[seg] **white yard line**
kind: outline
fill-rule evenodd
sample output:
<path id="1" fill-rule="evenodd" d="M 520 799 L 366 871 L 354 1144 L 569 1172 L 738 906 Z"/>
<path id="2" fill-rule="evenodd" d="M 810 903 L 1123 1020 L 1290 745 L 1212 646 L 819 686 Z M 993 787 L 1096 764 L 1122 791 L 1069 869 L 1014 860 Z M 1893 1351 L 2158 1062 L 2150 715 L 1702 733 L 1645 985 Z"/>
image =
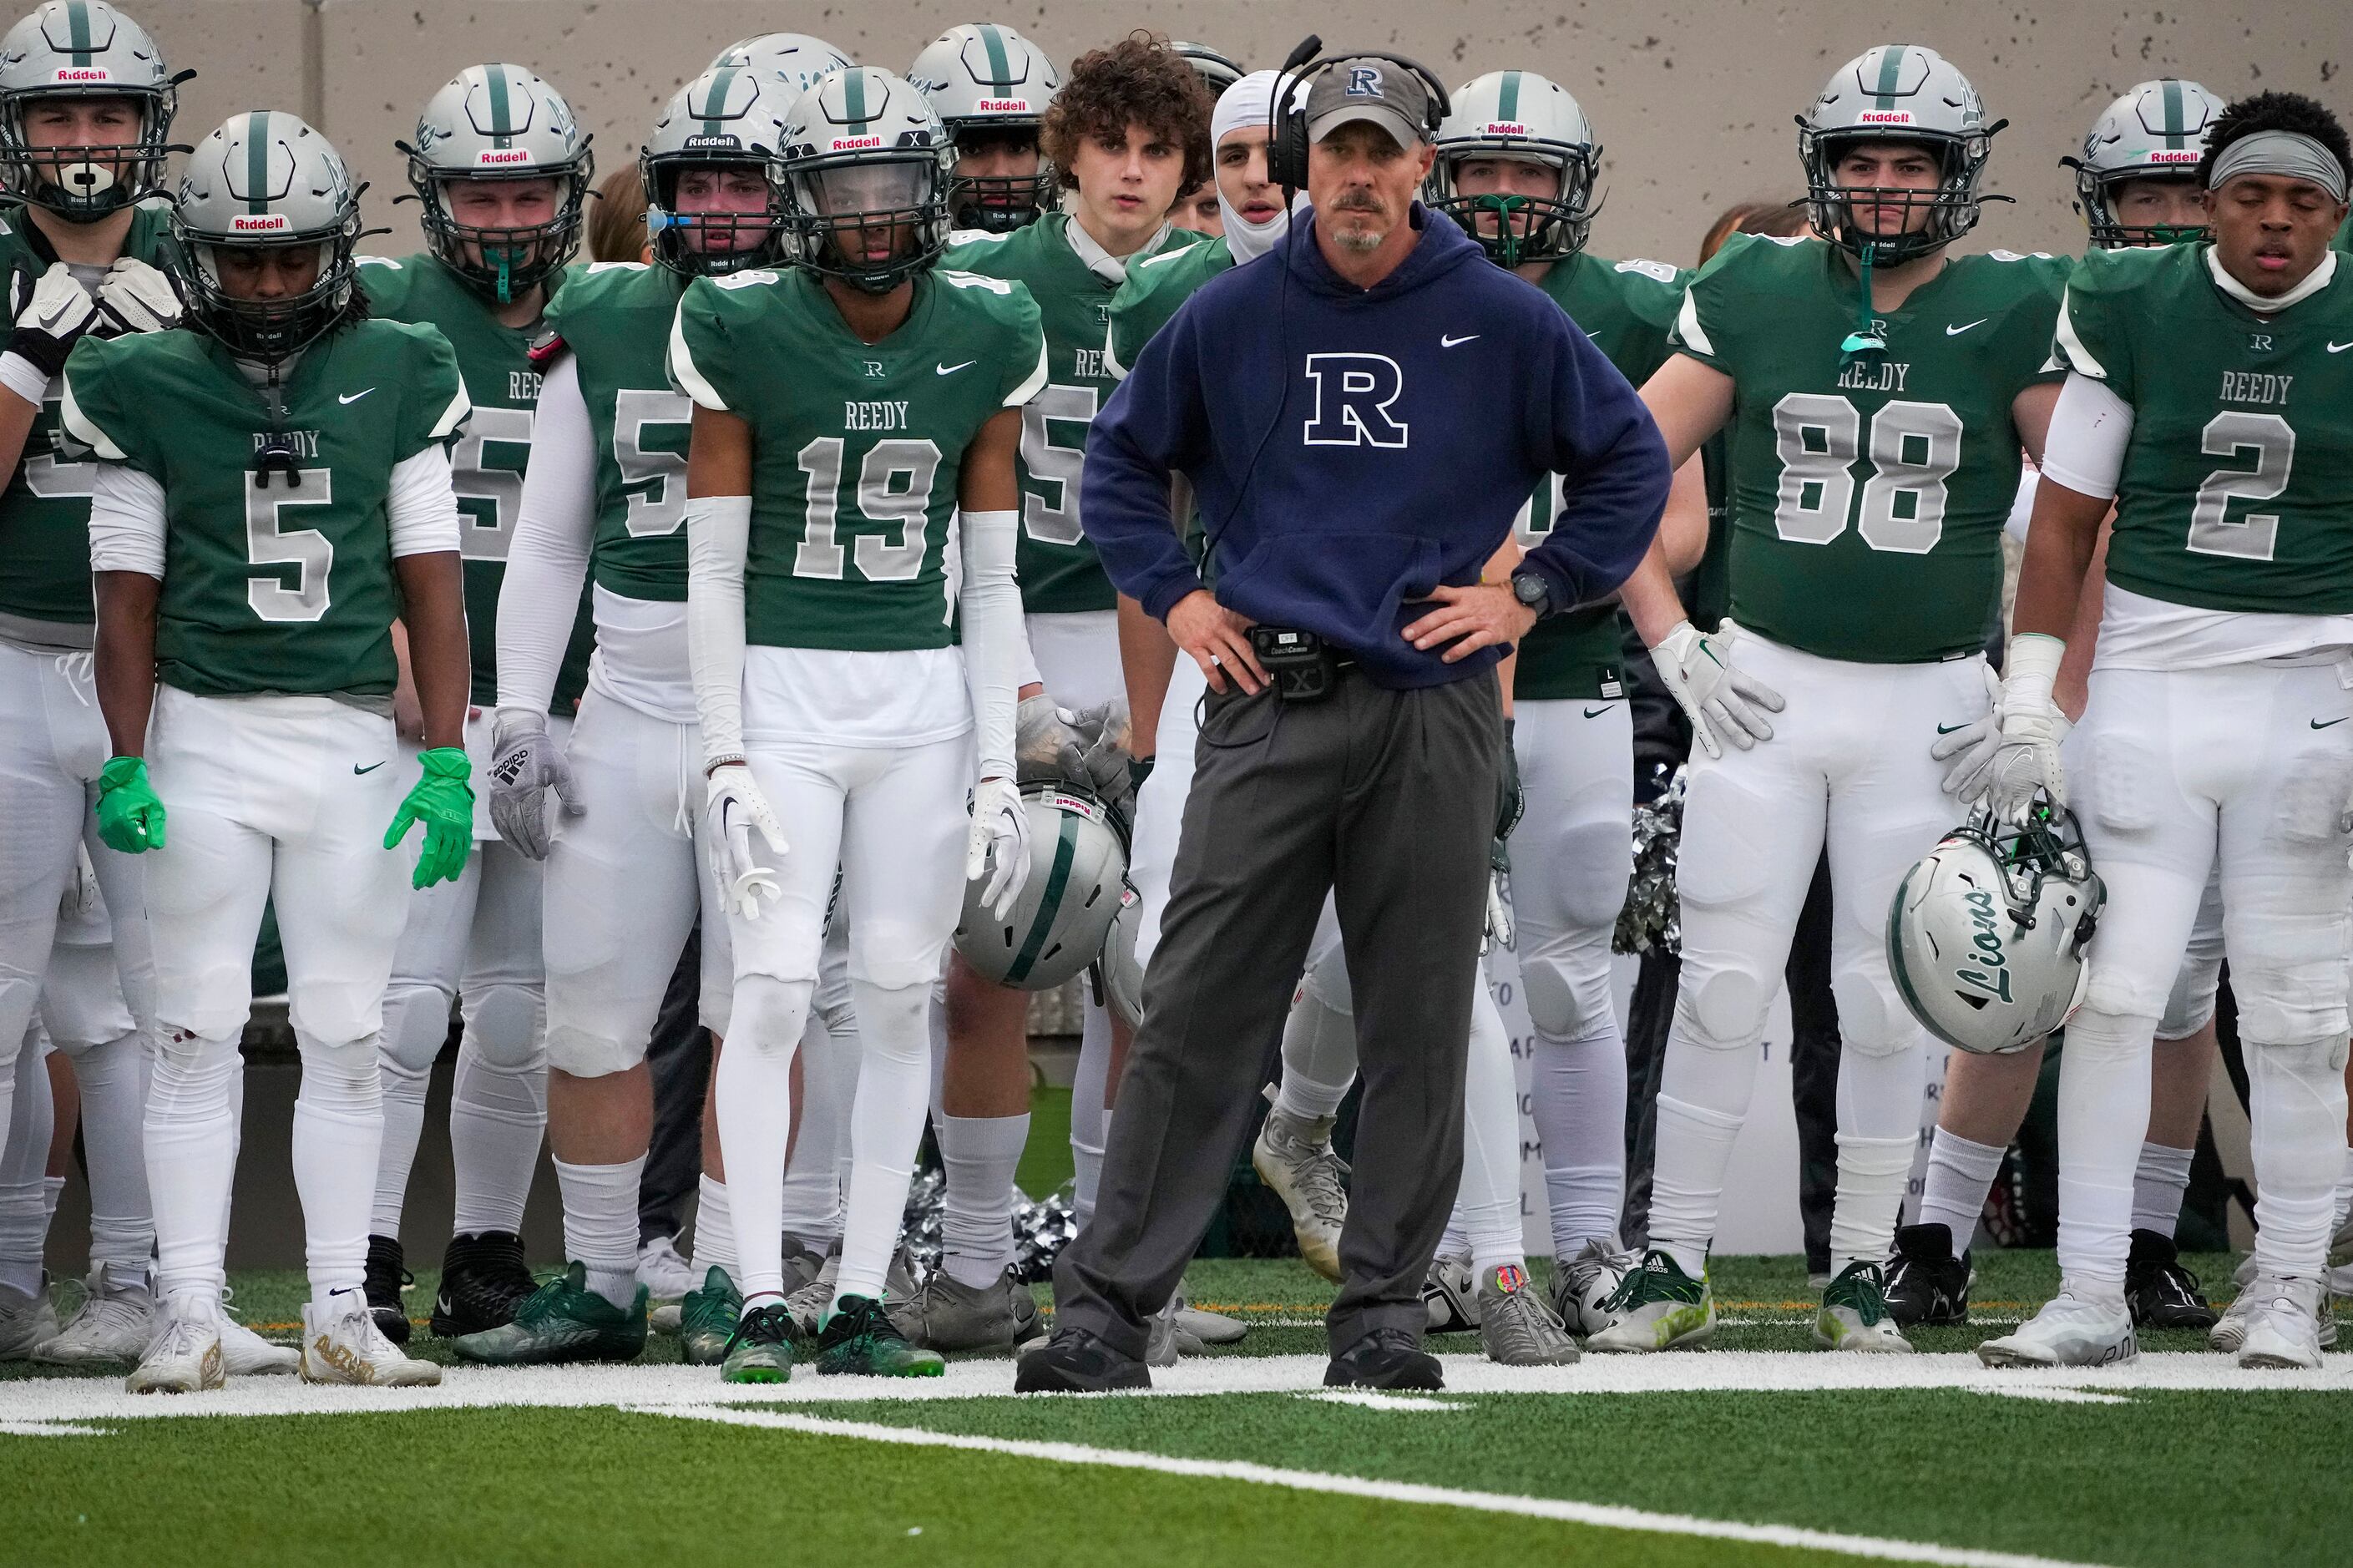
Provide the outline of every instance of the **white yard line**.
<path id="1" fill-rule="evenodd" d="M 1320 1494 L 1400 1503 L 1449 1507 L 1570 1522 L 1599 1528 L 1825 1552 L 1862 1558 L 1964 1568 L 2084 1568 L 2047 1558 L 1774 1525 L 1752 1524 L 1561 1500 L 1493 1493 L 1271 1467 L 1244 1461 L 1188 1458 L 1066 1443 L 1006 1439 L 823 1418 L 781 1411 L 671 1405 L 651 1409 L 651 1414 L 826 1436 L 988 1453 L 1056 1463 L 1145 1471 L 1195 1479 L 1245 1482 Z"/>

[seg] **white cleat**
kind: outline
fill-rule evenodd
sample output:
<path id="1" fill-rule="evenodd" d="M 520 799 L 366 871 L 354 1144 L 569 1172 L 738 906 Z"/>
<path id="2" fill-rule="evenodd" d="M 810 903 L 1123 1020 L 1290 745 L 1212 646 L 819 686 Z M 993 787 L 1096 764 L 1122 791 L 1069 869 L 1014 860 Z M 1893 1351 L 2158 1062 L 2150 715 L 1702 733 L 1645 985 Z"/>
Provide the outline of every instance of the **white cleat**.
<path id="1" fill-rule="evenodd" d="M 442 1380 L 438 1365 L 408 1357 L 380 1331 L 359 1290 L 338 1293 L 351 1303 L 346 1309 L 322 1313 L 312 1302 L 303 1307 L 304 1331 L 300 1354 L 300 1375 L 305 1383 L 387 1386 L 434 1386 Z"/>
<path id="2" fill-rule="evenodd" d="M 649 1300 L 649 1328 L 656 1333 L 674 1333 L 678 1331 L 684 1296 L 701 1283 L 692 1277 L 690 1262 L 677 1252 L 673 1237 L 662 1237 L 640 1244 L 637 1272 L 638 1283 L 647 1289 Z"/>
<path id="3" fill-rule="evenodd" d="M 32 1359 L 48 1364 L 77 1366 L 138 1363 L 154 1336 L 156 1328 L 154 1295 L 142 1276 L 132 1285 L 110 1285 L 102 1268 L 93 1273 L 82 1306 L 57 1334 L 37 1345 Z"/>
<path id="4" fill-rule="evenodd" d="M 2243 1331 L 2236 1364 L 2244 1369 L 2318 1370 L 2322 1364 L 2320 1314 L 2328 1310 L 2326 1295 L 2318 1279 L 2262 1276 L 2232 1303 L 2234 1310 L 2242 1301 L 2249 1305 L 2242 1317 Z"/>
<path id="5" fill-rule="evenodd" d="M 2210 1345 L 2216 1350 L 2234 1356 L 2243 1349 L 2253 1316 L 2263 1299 L 2256 1290 L 2256 1277 L 2252 1255 L 2241 1267 L 2238 1295 L 2224 1308 L 2215 1325 L 2208 1332 Z M 2337 1343 L 2337 1326 L 2330 1301 L 2324 1293 L 2316 1307 L 2316 1342 L 2321 1350 L 2333 1349 Z"/>
<path id="6" fill-rule="evenodd" d="M 1976 1349 L 1980 1361 L 1989 1367 L 2094 1366 L 2134 1363 L 2139 1354 L 2135 1327 L 2120 1294 L 2111 1300 L 2086 1300 L 2063 1286 L 2061 1292 L 2011 1334 L 1982 1342 Z"/>
<path id="7" fill-rule="evenodd" d="M 127 1390 L 135 1394 L 180 1394 L 224 1388 L 227 1373 L 223 1352 L 220 1314 L 207 1302 L 199 1300 L 174 1310 L 167 1308 L 160 1316 L 160 1331 L 125 1382 Z"/>
<path id="8" fill-rule="evenodd" d="M 59 1335 L 60 1323 L 49 1291 L 45 1288 L 30 1295 L 5 1286 L 0 1286 L 0 1362 L 32 1360 L 38 1345 Z"/>
<path id="9" fill-rule="evenodd" d="M 1553 1277 L 1551 1300 L 1554 1310 L 1570 1331 L 1583 1338 L 1608 1327 L 1613 1317 L 1604 1305 L 1641 1259 L 1641 1254 L 1624 1248 L 1613 1236 L 1590 1238 L 1563 1265 L 1557 1265 Z"/>
<path id="10" fill-rule="evenodd" d="M 237 1376 L 280 1375 L 297 1373 L 301 1357 L 295 1347 L 269 1342 L 242 1322 L 225 1315 L 218 1330 L 228 1373 Z"/>
<path id="11" fill-rule="evenodd" d="M 1193 1306 L 1182 1289 L 1176 1294 L 1173 1321 L 1181 1352 L 1187 1354 L 1201 1354 L 1207 1346 L 1237 1343 L 1248 1335 L 1248 1325 L 1239 1319 Z"/>
<path id="12" fill-rule="evenodd" d="M 1335 1118 L 1303 1119 L 1276 1108 L 1271 1109 L 1252 1150 L 1252 1164 L 1262 1181 L 1281 1198 L 1289 1212 L 1303 1259 L 1320 1275 L 1337 1283 L 1344 1277 L 1337 1251 L 1347 1212 L 1347 1195 L 1340 1179 L 1348 1169 L 1333 1150 L 1331 1137 Z"/>

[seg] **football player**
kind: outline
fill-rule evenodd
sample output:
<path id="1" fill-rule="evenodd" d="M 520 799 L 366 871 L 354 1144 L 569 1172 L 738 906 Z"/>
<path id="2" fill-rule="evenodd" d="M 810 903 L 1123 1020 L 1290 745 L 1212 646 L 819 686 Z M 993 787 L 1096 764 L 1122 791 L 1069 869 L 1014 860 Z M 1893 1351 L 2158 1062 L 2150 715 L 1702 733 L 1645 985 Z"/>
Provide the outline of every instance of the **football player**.
<path id="1" fill-rule="evenodd" d="M 550 84 L 519 65 L 470 66 L 427 100 L 406 153 L 428 249 L 398 260 L 364 257 L 358 277 L 375 317 L 434 324 L 455 349 L 475 413 L 453 455 L 472 660 L 468 753 L 487 772 L 497 683 L 495 624 L 499 590 L 517 517 L 541 377 L 528 355 L 544 308 L 578 242 L 594 160 L 566 101 Z M 456 1206 L 430 1326 L 444 1337 L 500 1326 L 534 1289 L 519 1233 L 545 1120 L 544 989 L 540 923 L 542 864 L 499 839 L 484 811 L 475 825 L 480 843 L 461 877 L 413 900 L 386 996 L 384 1072 L 386 1121 L 369 1245 L 369 1301 L 387 1339 L 405 1343 L 410 1327 L 401 1298 L 401 1211 L 422 1125 L 427 1079 L 448 1035 L 452 997 L 462 996 L 464 1023 L 449 1110 Z M 560 747 L 585 682 L 593 626 L 579 614 L 554 696 L 550 744 Z"/>
<path id="2" fill-rule="evenodd" d="M 2345 1145 L 2347 843 L 2353 768 L 2347 671 L 2353 654 L 2353 539 L 2345 500 L 2353 457 L 2353 304 L 2328 239 L 2346 218 L 2353 152 L 2336 116 L 2306 97 L 2269 91 L 2232 103 L 2214 123 L 2201 164 L 2211 241 L 2089 253 L 2073 270 L 2057 327 L 2058 360 L 2068 373 L 2035 500 L 2001 700 L 2001 748 L 1989 769 L 1993 804 L 2013 816 L 2072 795 L 2109 902 L 2093 942 L 2087 997 L 2068 1026 L 2060 1081 L 2060 1292 L 2014 1333 L 1978 1347 L 1989 1364 L 2096 1364 L 2137 1355 L 2125 1294 L 2137 1164 L 2151 1104 L 2151 1044 L 2211 875 L 2217 874 L 2249 1083 L 2257 1199 L 2256 1277 L 2212 1333 L 2244 1366 L 2318 1369 L 2328 1236 Z M 2100 527 L 2116 508 L 2088 705 L 2063 769 L 2052 687 Z"/>
<path id="3" fill-rule="evenodd" d="M 2126 1293 L 2137 1326 L 2210 1328 L 2216 1319 L 2192 1274 L 2179 1263 L 2173 1240 L 2206 1101 L 2216 1043 L 2212 1012 L 2222 956 L 2219 891 L 2210 888 L 2186 960 L 2158 1027 L 2151 1122 L 2136 1173 L 2132 1243 Z M 1898 1229 L 1887 1280 L 1888 1308 L 1900 1326 L 1965 1322 L 1971 1270 L 1967 1247 L 2003 1157 L 2026 1113 L 2043 1059 L 2040 1046 L 2003 1056 L 1954 1052 L 1949 1058 L 1917 1220 Z M 2179 243 L 2203 237 L 2206 214 L 2196 169 L 2222 102 L 2194 81 L 2165 79 L 2137 84 L 2106 108 L 2085 138 L 2083 158 L 2063 161 L 2075 171 L 2078 202 L 2094 249 Z M 2080 719 L 2101 609 L 2097 566 L 2069 637 L 2069 659 L 2059 681 L 2062 708 Z M 1954 793 L 1966 803 L 1978 798 L 1985 786 L 1981 764 L 2000 743 L 1998 714 L 1939 741 L 1936 751 L 1968 772 Z M 2035 480 L 2030 470 L 2021 496 L 2030 509 Z"/>
<path id="4" fill-rule="evenodd" d="M 1980 652 L 1998 605 L 2001 530 L 2019 480 L 2018 449 L 2038 452 L 2057 383 L 2040 341 L 2056 313 L 2058 264 L 2006 254 L 1947 257 L 1947 247 L 1975 224 L 1992 129 L 1968 80 L 1932 49 L 1888 44 L 1841 67 L 1802 121 L 1800 145 L 1818 238 L 1735 237 L 1690 284 L 1671 342 L 1675 352 L 1643 390 L 1678 464 L 1721 427 L 1732 434 L 1732 621 L 1710 637 L 1687 623 L 1657 552 L 1622 595 L 1663 679 L 1693 719 L 1695 738 L 1679 867 L 1683 935 L 1681 982 L 1661 1083 L 1650 1250 L 1609 1300 L 1612 1318 L 1588 1348 L 1647 1352 L 1704 1342 L 1715 1316 L 1704 1269 L 1729 1157 L 1749 1100 L 1767 1012 L 1825 840 L 1834 903 L 1831 977 L 1842 1034 L 1831 1279 L 1812 1329 L 1818 1347 L 1851 1351 L 1908 1352 L 1884 1305 L 1883 1268 L 1917 1142 L 1926 1037 L 1894 991 L 1885 958 L 1884 911 L 1902 876 L 1953 816 L 1932 745 L 1989 708 Z"/>
<path id="5" fill-rule="evenodd" d="M 20 1054 L 49 963 L 60 905 L 85 846 L 115 912 L 115 956 L 125 994 L 142 1026 L 152 1023 L 153 987 L 138 866 L 98 840 L 90 809 L 108 748 L 90 679 L 94 615 L 86 539 L 92 469 L 58 447 L 58 371 L 79 337 L 153 331 L 175 324 L 182 308 L 169 278 L 169 215 L 142 203 L 161 190 L 178 83 L 146 31 L 102 0 L 49 0 L 0 38 L 0 173 L 15 203 L 0 220 L 0 268 L 5 268 L 11 325 L 0 361 L 0 458 L 10 471 L 0 502 L 0 1143 L 5 1143 Z M 137 1131 L 144 1105 L 146 1045 L 142 1027 L 94 1045 L 60 1041 L 95 1087 L 85 1110 L 93 1193 L 93 1292 L 143 1322 L 152 1307 L 147 1265 L 153 1237 Z M 29 1326 L 40 1291 L 37 1248 L 29 1279 L 15 1269 L 0 1280 L 0 1339 L 42 1340 Z M 129 1342 L 117 1337 L 104 1347 L 111 1357 Z"/>
<path id="6" fill-rule="evenodd" d="M 638 1282 L 638 1195 L 653 1113 L 645 1055 L 661 997 L 689 932 L 701 919 L 701 1022 L 724 1035 L 732 963 L 719 903 L 700 856 L 700 752 L 686 637 L 685 448 L 692 405 L 671 386 L 664 361 L 678 300 L 689 278 L 753 269 L 784 254 L 777 174 L 788 83 L 739 66 L 707 70 L 671 99 L 640 153 L 655 263 L 597 263 L 569 279 L 548 306 L 532 456 L 498 606 L 498 697 L 491 812 L 501 839 L 547 864 L 543 904 L 550 1146 L 564 1199 L 567 1270 L 522 1304 L 511 1324 L 453 1341 L 460 1356 L 495 1363 L 631 1359 L 644 1347 L 648 1297 Z M 734 1325 L 733 1237 L 723 1171 L 706 1158 L 694 1242 L 696 1290 L 681 1303 L 681 1347 L 691 1362 L 715 1362 Z M 570 739 L 556 748 L 546 721 L 584 584 L 590 584 L 597 646 Z"/>
<path id="7" fill-rule="evenodd" d="M 907 78 L 926 94 L 953 141 L 957 163 L 950 200 L 953 226 L 1005 235 L 1026 226 L 1058 205 L 1060 186 L 1039 142 L 1044 116 L 1059 90 L 1059 72 L 1050 58 L 1031 41 L 1009 27 L 996 24 L 967 24 L 953 26 L 923 48 L 912 64 Z"/>
<path id="8" fill-rule="evenodd" d="M 779 1200 L 790 1136 L 791 1065 L 807 1021 L 838 871 L 848 930 L 849 982 L 861 1047 L 840 1264 L 813 1359 L 820 1373 L 937 1375 L 943 1358 L 908 1343 L 885 1310 L 884 1286 L 931 1093 L 929 1005 L 969 878 L 1001 918 L 1028 872 L 1027 821 L 1012 767 L 1021 635 L 1014 573 L 1021 408 L 1045 384 L 1047 343 L 1036 307 L 1018 285 L 944 270 L 954 149 L 923 94 L 893 74 L 864 67 L 827 77 L 795 106 L 783 137 L 793 269 L 698 281 L 681 302 L 670 368 L 697 404 L 689 464 L 690 645 L 703 738 L 711 868 L 733 935 L 737 1028 L 715 1068 L 713 1090 L 731 1183 L 744 1307 L 723 1363 L 727 1382 L 778 1382 L 789 1374 L 797 1332 L 785 1301 Z M 961 587 L 947 568 L 952 537 L 962 544 Z"/>
<path id="9" fill-rule="evenodd" d="M 1114 703 L 1122 695 L 1116 597 L 1080 526 L 1079 492 L 1088 425 L 1114 384 L 1104 362 L 1108 310 L 1131 265 L 1199 237 L 1167 223 L 1178 191 L 1208 176 L 1208 101 L 1196 72 L 1165 45 L 1137 37 L 1081 57 L 1044 116 L 1041 144 L 1060 188 L 1075 193 L 1072 206 L 1004 235 L 960 234 L 942 265 L 1023 284 L 1043 316 L 1050 380 L 1021 413 L 1019 577 L 1034 670 L 1024 683 L 1024 731 L 1063 729 L 1055 713 Z M 1012 1183 L 1029 1129 L 1028 993 L 986 982 L 952 956 L 946 991 L 947 1047 L 937 1128 L 944 1168 L 944 1261 L 913 1307 L 911 1330 L 921 1342 L 946 1348 L 1013 1345 L 1027 1321 L 1028 1290 L 1010 1273 Z M 1114 1023 L 1102 1003 L 1087 1001 L 1071 1131 L 1081 1224 L 1092 1211 L 1115 1055 Z M 1106 757 L 1112 774 L 1124 782 L 1124 757 Z M 1041 742 L 1025 733 L 1024 754 Z"/>
<path id="10" fill-rule="evenodd" d="M 368 1216 L 384 1124 L 378 1062 L 384 993 L 406 911 L 401 882 L 421 889 L 459 875 L 470 852 L 474 805 L 463 742 L 468 659 L 456 509 L 445 442 L 462 427 L 470 406 L 451 348 L 433 327 L 367 320 L 353 276 L 359 202 L 342 159 L 322 135 L 290 113 L 239 112 L 198 145 L 174 208 L 174 237 L 189 258 L 190 331 L 81 342 L 66 367 L 65 426 L 99 457 L 90 527 L 99 615 L 98 694 L 114 750 L 100 776 L 99 826 L 116 849 L 148 854 L 146 900 L 155 951 L 159 1047 L 144 1128 L 156 1222 L 163 1321 L 128 1385 L 134 1392 L 184 1392 L 223 1384 L 220 1298 L 237 1136 L 239 1039 L 250 1009 L 250 959 L 266 900 L 278 908 L 301 1076 L 291 1147 L 311 1277 L 299 1369 L 310 1382 L 432 1384 L 439 1369 L 406 1357 L 377 1329 L 362 1291 Z M 405 621 L 427 748 L 405 798 L 393 721 L 395 613 Z M 421 823 L 427 842 L 411 876 L 400 841 Z"/>
<path id="11" fill-rule="evenodd" d="M 1170 220 L 1175 226 L 1216 238 L 1223 233 L 1223 218 L 1219 195 L 1213 182 L 1190 187 L 1171 210 Z M 1209 46 L 1176 41 L 1168 46 L 1173 52 L 1185 58 L 1200 78 L 1213 102 L 1246 74 L 1239 64 Z"/>

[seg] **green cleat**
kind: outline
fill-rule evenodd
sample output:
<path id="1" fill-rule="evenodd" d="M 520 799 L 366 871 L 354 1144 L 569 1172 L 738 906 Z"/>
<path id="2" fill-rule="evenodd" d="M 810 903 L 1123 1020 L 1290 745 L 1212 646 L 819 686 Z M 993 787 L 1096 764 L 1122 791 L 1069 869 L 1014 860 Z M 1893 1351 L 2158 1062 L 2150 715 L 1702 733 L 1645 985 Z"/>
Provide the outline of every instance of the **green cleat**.
<path id="1" fill-rule="evenodd" d="M 1712 1285 L 1704 1271 L 1694 1280 L 1665 1252 L 1651 1248 L 1600 1306 L 1609 1321 L 1587 1340 L 1586 1351 L 1641 1352 L 1703 1347 L 1716 1326 Z"/>
<path id="2" fill-rule="evenodd" d="M 1822 1302 L 1812 1327 L 1812 1340 L 1818 1348 L 1833 1351 L 1881 1353 L 1910 1353 L 1914 1350 L 1891 1315 L 1885 1297 L 1884 1272 L 1879 1264 L 1859 1260 L 1849 1264 L 1824 1289 Z"/>
<path id="3" fill-rule="evenodd" d="M 735 1384 L 780 1384 L 788 1380 L 795 1357 L 794 1341 L 797 1333 L 790 1315 L 780 1301 L 774 1300 L 742 1316 L 723 1347 L 722 1381 Z M 731 1285 L 726 1288 L 731 1321 L 738 1300 Z M 690 1312 L 695 1297 L 706 1295 L 707 1291 L 689 1293 Z M 725 1280 L 716 1266 L 709 1272 Z M 685 1337 L 687 1320 L 682 1319 L 681 1338 Z"/>
<path id="4" fill-rule="evenodd" d="M 826 1321 L 818 1338 L 815 1365 L 818 1373 L 890 1376 L 940 1376 L 944 1373 L 944 1360 L 939 1353 L 913 1346 L 887 1316 L 882 1300 L 859 1296 L 845 1296 Z"/>
<path id="5" fill-rule="evenodd" d="M 459 1359 L 495 1365 L 550 1364 L 582 1362 L 625 1362 L 636 1359 L 644 1350 L 648 1331 L 648 1291 L 638 1285 L 631 1307 L 625 1311 L 586 1287 L 585 1265 L 575 1260 L 562 1274 L 542 1285 L 517 1308 L 512 1323 L 456 1338 L 448 1342 Z"/>
<path id="6" fill-rule="evenodd" d="M 684 1363 L 693 1365 L 719 1364 L 732 1353 L 733 1342 L 738 1334 L 743 1299 L 724 1268 L 715 1265 L 708 1268 L 702 1287 L 683 1293 L 677 1332 Z M 757 1379 L 736 1379 L 730 1373 L 729 1381 L 761 1381 Z M 788 1353 L 785 1365 L 791 1364 Z"/>

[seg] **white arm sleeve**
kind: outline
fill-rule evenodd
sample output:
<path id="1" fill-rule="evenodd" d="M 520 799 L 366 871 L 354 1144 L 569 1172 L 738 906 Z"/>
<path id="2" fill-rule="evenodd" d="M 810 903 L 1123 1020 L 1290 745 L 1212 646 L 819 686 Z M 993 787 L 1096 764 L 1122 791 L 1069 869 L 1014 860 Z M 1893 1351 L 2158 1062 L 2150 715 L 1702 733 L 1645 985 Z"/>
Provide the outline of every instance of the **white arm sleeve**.
<path id="1" fill-rule="evenodd" d="M 394 558 L 413 554 L 459 551 L 460 517 L 453 490 L 452 471 L 447 449 L 438 441 L 394 467 L 386 507 Z"/>
<path id="2" fill-rule="evenodd" d="M 743 758 L 741 697 L 745 653 L 744 586 L 751 499 L 740 495 L 690 499 L 685 507 L 689 565 L 686 624 L 689 654 L 706 766 Z"/>
<path id="3" fill-rule="evenodd" d="M 2030 461 L 2022 462 L 2019 486 L 2014 495 L 2012 506 L 2005 523 L 2005 532 L 2022 546 L 2027 539 L 2034 499 L 2039 484 L 2040 469 Z"/>
<path id="4" fill-rule="evenodd" d="M 963 512 L 961 532 L 963 569 L 960 596 L 966 681 L 975 720 L 979 778 L 1015 778 L 1013 760 L 1019 674 L 1028 658 L 1026 632 L 1015 568 L 1018 512 Z"/>
<path id="5" fill-rule="evenodd" d="M 166 517 L 164 493 L 158 481 L 121 462 L 97 462 L 89 528 L 91 569 L 95 572 L 132 571 L 161 579 L 164 573 Z"/>
<path id="6" fill-rule="evenodd" d="M 544 378 L 533 431 L 533 445 L 499 600 L 496 632 L 499 706 L 548 712 L 589 567 L 595 516 L 596 455 L 590 424 L 573 355 L 565 354 Z"/>
<path id="7" fill-rule="evenodd" d="M 2135 411 L 2105 383 L 2076 372 L 2069 374 L 2054 410 L 2045 443 L 2042 472 L 2051 480 L 2078 493 L 2097 498 L 2111 498 L 2115 495 L 2135 422 Z"/>

